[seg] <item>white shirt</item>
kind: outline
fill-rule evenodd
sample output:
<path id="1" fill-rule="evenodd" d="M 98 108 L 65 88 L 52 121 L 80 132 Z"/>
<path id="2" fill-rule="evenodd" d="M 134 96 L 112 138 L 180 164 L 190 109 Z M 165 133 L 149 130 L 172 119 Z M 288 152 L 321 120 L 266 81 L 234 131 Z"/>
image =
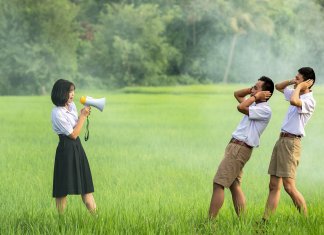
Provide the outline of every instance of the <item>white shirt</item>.
<path id="1" fill-rule="evenodd" d="M 52 121 L 52 127 L 54 131 L 58 134 L 63 134 L 67 136 L 68 136 L 72 133 L 75 126 L 77 124 L 78 118 L 77 110 L 75 105 L 73 101 L 70 105 L 69 103 L 68 109 L 64 107 L 61 107 L 57 106 L 52 109 L 51 117 Z"/>
<path id="2" fill-rule="evenodd" d="M 306 124 L 311 117 L 314 111 L 316 105 L 316 101 L 313 97 L 313 93 L 309 92 L 300 96 L 300 99 L 302 103 L 302 107 L 299 107 L 291 105 L 289 107 L 281 128 L 282 133 L 283 132 L 288 132 L 292 134 L 304 136 L 306 135 L 304 129 Z M 289 101 L 294 91 L 294 89 L 289 88 L 285 88 L 284 91 L 284 95 L 286 100 Z"/>
<path id="3" fill-rule="evenodd" d="M 244 142 L 250 146 L 254 147 L 258 147 L 259 145 L 260 136 L 268 124 L 270 120 L 272 112 L 268 102 L 262 102 L 257 104 L 253 103 L 249 108 L 249 115 L 245 115 L 237 127 L 236 130 L 232 133 L 232 137 L 239 140 Z"/>

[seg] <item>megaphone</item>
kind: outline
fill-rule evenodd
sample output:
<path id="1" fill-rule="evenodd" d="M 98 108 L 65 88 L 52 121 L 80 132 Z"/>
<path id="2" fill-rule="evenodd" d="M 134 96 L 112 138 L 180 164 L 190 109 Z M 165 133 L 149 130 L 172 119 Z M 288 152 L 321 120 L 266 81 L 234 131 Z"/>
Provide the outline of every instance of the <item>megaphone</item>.
<path id="1" fill-rule="evenodd" d="M 97 99 L 92 97 L 86 96 L 87 97 L 83 96 L 80 99 L 81 104 L 85 105 L 86 106 L 92 106 L 98 109 L 102 112 L 105 106 L 105 102 L 106 100 L 105 98 L 101 98 Z"/>

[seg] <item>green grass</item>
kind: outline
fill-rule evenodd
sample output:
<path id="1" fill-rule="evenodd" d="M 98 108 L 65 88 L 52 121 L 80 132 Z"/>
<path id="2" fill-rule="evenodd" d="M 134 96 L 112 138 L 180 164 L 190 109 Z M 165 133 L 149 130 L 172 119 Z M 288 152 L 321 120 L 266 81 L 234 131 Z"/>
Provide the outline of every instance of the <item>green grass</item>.
<path id="1" fill-rule="evenodd" d="M 77 99 L 83 95 L 108 98 L 104 112 L 93 110 L 90 119 L 90 139 L 86 142 L 82 141 L 90 162 L 95 188 L 94 194 L 99 211 L 99 218 L 92 218 L 83 205 L 79 196 L 69 196 L 67 212 L 62 216 L 57 215 L 54 199 L 51 198 L 54 157 L 58 139 L 51 128 L 50 114 L 52 106 L 49 96 L 35 97 L 0 97 L 1 112 L 0 127 L 1 132 L 0 145 L 0 234 L 254 234 L 258 233 L 273 234 L 324 234 L 324 174 L 321 168 L 324 164 L 323 151 L 324 128 L 323 117 L 324 87 L 315 87 L 316 110 L 306 129 L 307 136 L 303 140 L 303 151 L 296 184 L 308 203 L 309 215 L 307 220 L 298 214 L 290 199 L 283 189 L 279 207 L 267 226 L 259 228 L 255 225 L 262 215 L 268 191 L 268 180 L 267 169 L 273 145 L 277 139 L 282 121 L 287 108 L 282 95 L 276 92 L 270 103 L 274 113 L 271 121 L 261 138 L 261 146 L 253 152 L 252 157 L 245 167 L 242 186 L 247 199 L 247 212 L 240 220 L 236 217 L 231 201 L 230 191 L 226 190 L 224 205 L 215 221 L 207 221 L 207 215 L 212 188 L 212 179 L 231 135 L 242 116 L 236 110 L 236 103 L 232 95 L 234 90 L 242 87 L 242 85 L 201 86 L 157 88 L 128 88 L 115 92 L 92 91 L 94 92 L 76 91 L 76 104 L 80 108 Z"/>

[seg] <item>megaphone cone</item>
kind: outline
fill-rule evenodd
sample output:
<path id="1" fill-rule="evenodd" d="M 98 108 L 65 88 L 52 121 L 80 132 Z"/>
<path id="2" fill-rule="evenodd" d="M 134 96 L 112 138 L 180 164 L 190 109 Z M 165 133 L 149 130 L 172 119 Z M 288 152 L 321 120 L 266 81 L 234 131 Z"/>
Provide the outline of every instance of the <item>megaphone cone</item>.
<path id="1" fill-rule="evenodd" d="M 102 112 L 105 106 L 105 103 L 106 99 L 104 98 L 95 99 L 95 98 L 87 96 L 82 96 L 80 99 L 81 104 L 85 105 L 86 106 L 92 106 L 98 109 Z"/>

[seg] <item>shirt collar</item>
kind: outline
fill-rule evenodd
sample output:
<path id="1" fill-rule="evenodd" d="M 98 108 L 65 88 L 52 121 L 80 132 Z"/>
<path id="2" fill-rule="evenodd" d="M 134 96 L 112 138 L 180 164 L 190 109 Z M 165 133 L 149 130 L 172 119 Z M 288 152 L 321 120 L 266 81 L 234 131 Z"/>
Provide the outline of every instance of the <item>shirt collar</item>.
<path id="1" fill-rule="evenodd" d="M 301 98 L 313 97 L 313 93 L 311 90 L 310 92 L 300 95 L 300 99 Z"/>
<path id="2" fill-rule="evenodd" d="M 64 106 L 58 106 L 56 107 L 64 112 L 69 113 L 72 111 L 72 104 L 73 103 L 69 104 L 67 108 Z"/>
<path id="3" fill-rule="evenodd" d="M 268 101 L 265 102 L 255 103 L 256 106 L 268 106 L 268 104 L 269 106 Z"/>

